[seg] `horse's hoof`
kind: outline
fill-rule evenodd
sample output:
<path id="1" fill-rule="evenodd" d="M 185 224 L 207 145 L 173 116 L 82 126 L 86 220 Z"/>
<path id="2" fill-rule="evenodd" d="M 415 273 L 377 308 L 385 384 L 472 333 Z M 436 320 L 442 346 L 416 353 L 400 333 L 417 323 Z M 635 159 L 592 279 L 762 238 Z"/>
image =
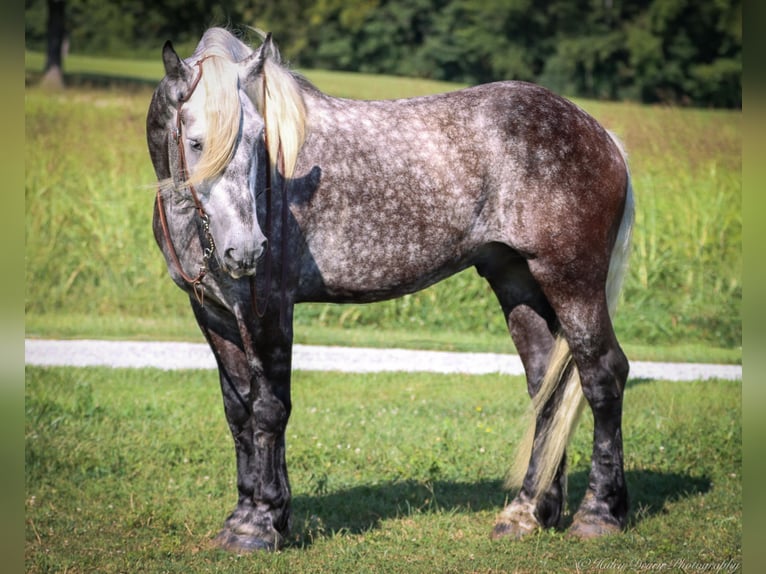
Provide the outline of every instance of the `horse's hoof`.
<path id="1" fill-rule="evenodd" d="M 490 537 L 494 540 L 505 538 L 516 540 L 523 538 L 540 530 L 540 524 L 535 515 L 534 510 L 534 506 L 529 502 L 513 501 L 498 517 Z"/>
<path id="2" fill-rule="evenodd" d="M 592 539 L 618 533 L 622 531 L 621 526 L 613 519 L 605 519 L 598 517 L 589 516 L 583 517 L 576 516 L 567 533 L 567 537 L 583 540 Z"/>
<path id="3" fill-rule="evenodd" d="M 280 549 L 282 545 L 282 537 L 278 535 L 272 540 L 260 537 L 250 534 L 240 534 L 228 529 L 223 529 L 216 537 L 213 541 L 213 544 L 221 549 L 239 554 L 245 554 L 260 551 L 276 551 Z"/>

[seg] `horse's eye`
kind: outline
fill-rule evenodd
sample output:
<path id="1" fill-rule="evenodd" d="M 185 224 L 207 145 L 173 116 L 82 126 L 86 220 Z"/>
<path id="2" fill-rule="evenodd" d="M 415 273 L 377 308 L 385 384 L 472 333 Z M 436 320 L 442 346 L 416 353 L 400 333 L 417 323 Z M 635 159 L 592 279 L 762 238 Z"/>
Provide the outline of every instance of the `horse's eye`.
<path id="1" fill-rule="evenodd" d="M 202 152 L 203 148 L 203 144 L 201 140 L 194 139 L 190 140 L 189 139 L 190 148 L 195 151 L 198 152 Z"/>

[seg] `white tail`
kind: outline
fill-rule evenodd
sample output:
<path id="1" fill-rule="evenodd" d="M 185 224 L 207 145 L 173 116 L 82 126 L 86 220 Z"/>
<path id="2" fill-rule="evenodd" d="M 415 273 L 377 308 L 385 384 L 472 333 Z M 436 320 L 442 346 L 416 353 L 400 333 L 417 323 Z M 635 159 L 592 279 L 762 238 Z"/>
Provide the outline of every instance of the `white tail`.
<path id="1" fill-rule="evenodd" d="M 521 487 L 527 470 L 534 441 L 537 418 L 555 390 L 563 383 L 564 387 L 560 402 L 548 427 L 542 431 L 539 441 L 540 453 L 533 496 L 536 497 L 549 489 L 554 479 L 567 445 L 575 429 L 586 402 L 583 394 L 578 371 L 574 364 L 567 341 L 561 336 L 557 336 L 540 389 L 533 399 L 531 411 L 531 422 L 517 450 L 517 455 L 506 481 L 507 488 Z M 627 191 L 623 215 L 611 256 L 606 287 L 607 303 L 611 316 L 615 312 L 627 268 L 635 209 L 630 173 L 628 169 Z M 608 132 L 622 154 L 627 168 L 627 158 L 623 145 L 614 134 Z"/>

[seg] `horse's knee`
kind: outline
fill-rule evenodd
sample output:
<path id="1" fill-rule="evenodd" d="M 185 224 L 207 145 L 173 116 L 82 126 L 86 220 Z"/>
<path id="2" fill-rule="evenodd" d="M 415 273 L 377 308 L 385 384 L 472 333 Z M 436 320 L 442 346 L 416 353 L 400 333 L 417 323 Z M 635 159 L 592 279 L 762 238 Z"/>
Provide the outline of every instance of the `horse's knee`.
<path id="1" fill-rule="evenodd" d="M 256 433 L 264 433 L 268 435 L 280 435 L 284 433 L 289 419 L 289 407 L 275 396 L 258 398 L 252 405 L 253 423 Z"/>
<path id="2" fill-rule="evenodd" d="M 594 411 L 609 410 L 622 403 L 623 394 L 629 371 L 629 361 L 619 346 L 615 345 L 594 361 L 591 367 L 579 367 L 583 392 L 589 404 Z"/>

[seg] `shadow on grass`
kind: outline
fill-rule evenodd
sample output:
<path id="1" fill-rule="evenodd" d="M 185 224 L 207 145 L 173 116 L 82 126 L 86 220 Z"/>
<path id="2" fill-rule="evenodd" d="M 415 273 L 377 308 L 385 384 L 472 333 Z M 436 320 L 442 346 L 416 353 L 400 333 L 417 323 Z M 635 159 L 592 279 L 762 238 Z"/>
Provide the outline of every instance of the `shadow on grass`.
<path id="1" fill-rule="evenodd" d="M 489 511 L 499 512 L 515 493 L 504 490 L 502 480 L 482 480 L 474 483 L 442 481 L 430 483 L 406 481 L 370 486 L 359 486 L 333 493 L 297 496 L 294 500 L 293 545 L 310 546 L 314 540 L 338 533 L 359 534 L 378 528 L 383 521 L 417 514 Z M 712 486 L 709 478 L 669 472 L 634 470 L 626 473 L 631 503 L 629 526 L 634 526 L 647 518 L 664 512 L 667 504 L 691 496 L 708 492 Z M 579 471 L 569 477 L 568 514 L 563 527 L 568 527 L 587 486 L 587 472 Z M 490 521 L 487 525 L 488 536 L 493 525 Z"/>
<path id="2" fill-rule="evenodd" d="M 296 496 L 293 502 L 293 532 L 296 538 L 295 543 L 300 546 L 310 545 L 313 540 L 339 532 L 358 534 L 377 528 L 385 520 L 419 513 L 484 511 L 502 508 L 507 494 L 500 480 L 483 480 L 472 483 L 441 481 L 426 483 L 415 481 L 403 481 L 370 486 L 361 486 L 326 494 Z"/>
<path id="3" fill-rule="evenodd" d="M 712 483 L 708 477 L 670 472 L 663 472 L 647 470 L 632 470 L 626 472 L 626 481 L 628 486 L 630 509 L 628 520 L 628 527 L 633 527 L 645 519 L 665 512 L 667 504 L 700 494 L 706 493 L 711 489 Z M 572 516 L 585 493 L 588 480 L 588 472 L 582 471 L 569 475 L 568 507 L 571 511 L 563 526 L 567 527 L 571 524 Z"/>
<path id="4" fill-rule="evenodd" d="M 657 379 L 644 377 L 640 378 L 633 378 L 629 377 L 626 383 L 626 389 L 645 384 L 653 383 Z"/>

